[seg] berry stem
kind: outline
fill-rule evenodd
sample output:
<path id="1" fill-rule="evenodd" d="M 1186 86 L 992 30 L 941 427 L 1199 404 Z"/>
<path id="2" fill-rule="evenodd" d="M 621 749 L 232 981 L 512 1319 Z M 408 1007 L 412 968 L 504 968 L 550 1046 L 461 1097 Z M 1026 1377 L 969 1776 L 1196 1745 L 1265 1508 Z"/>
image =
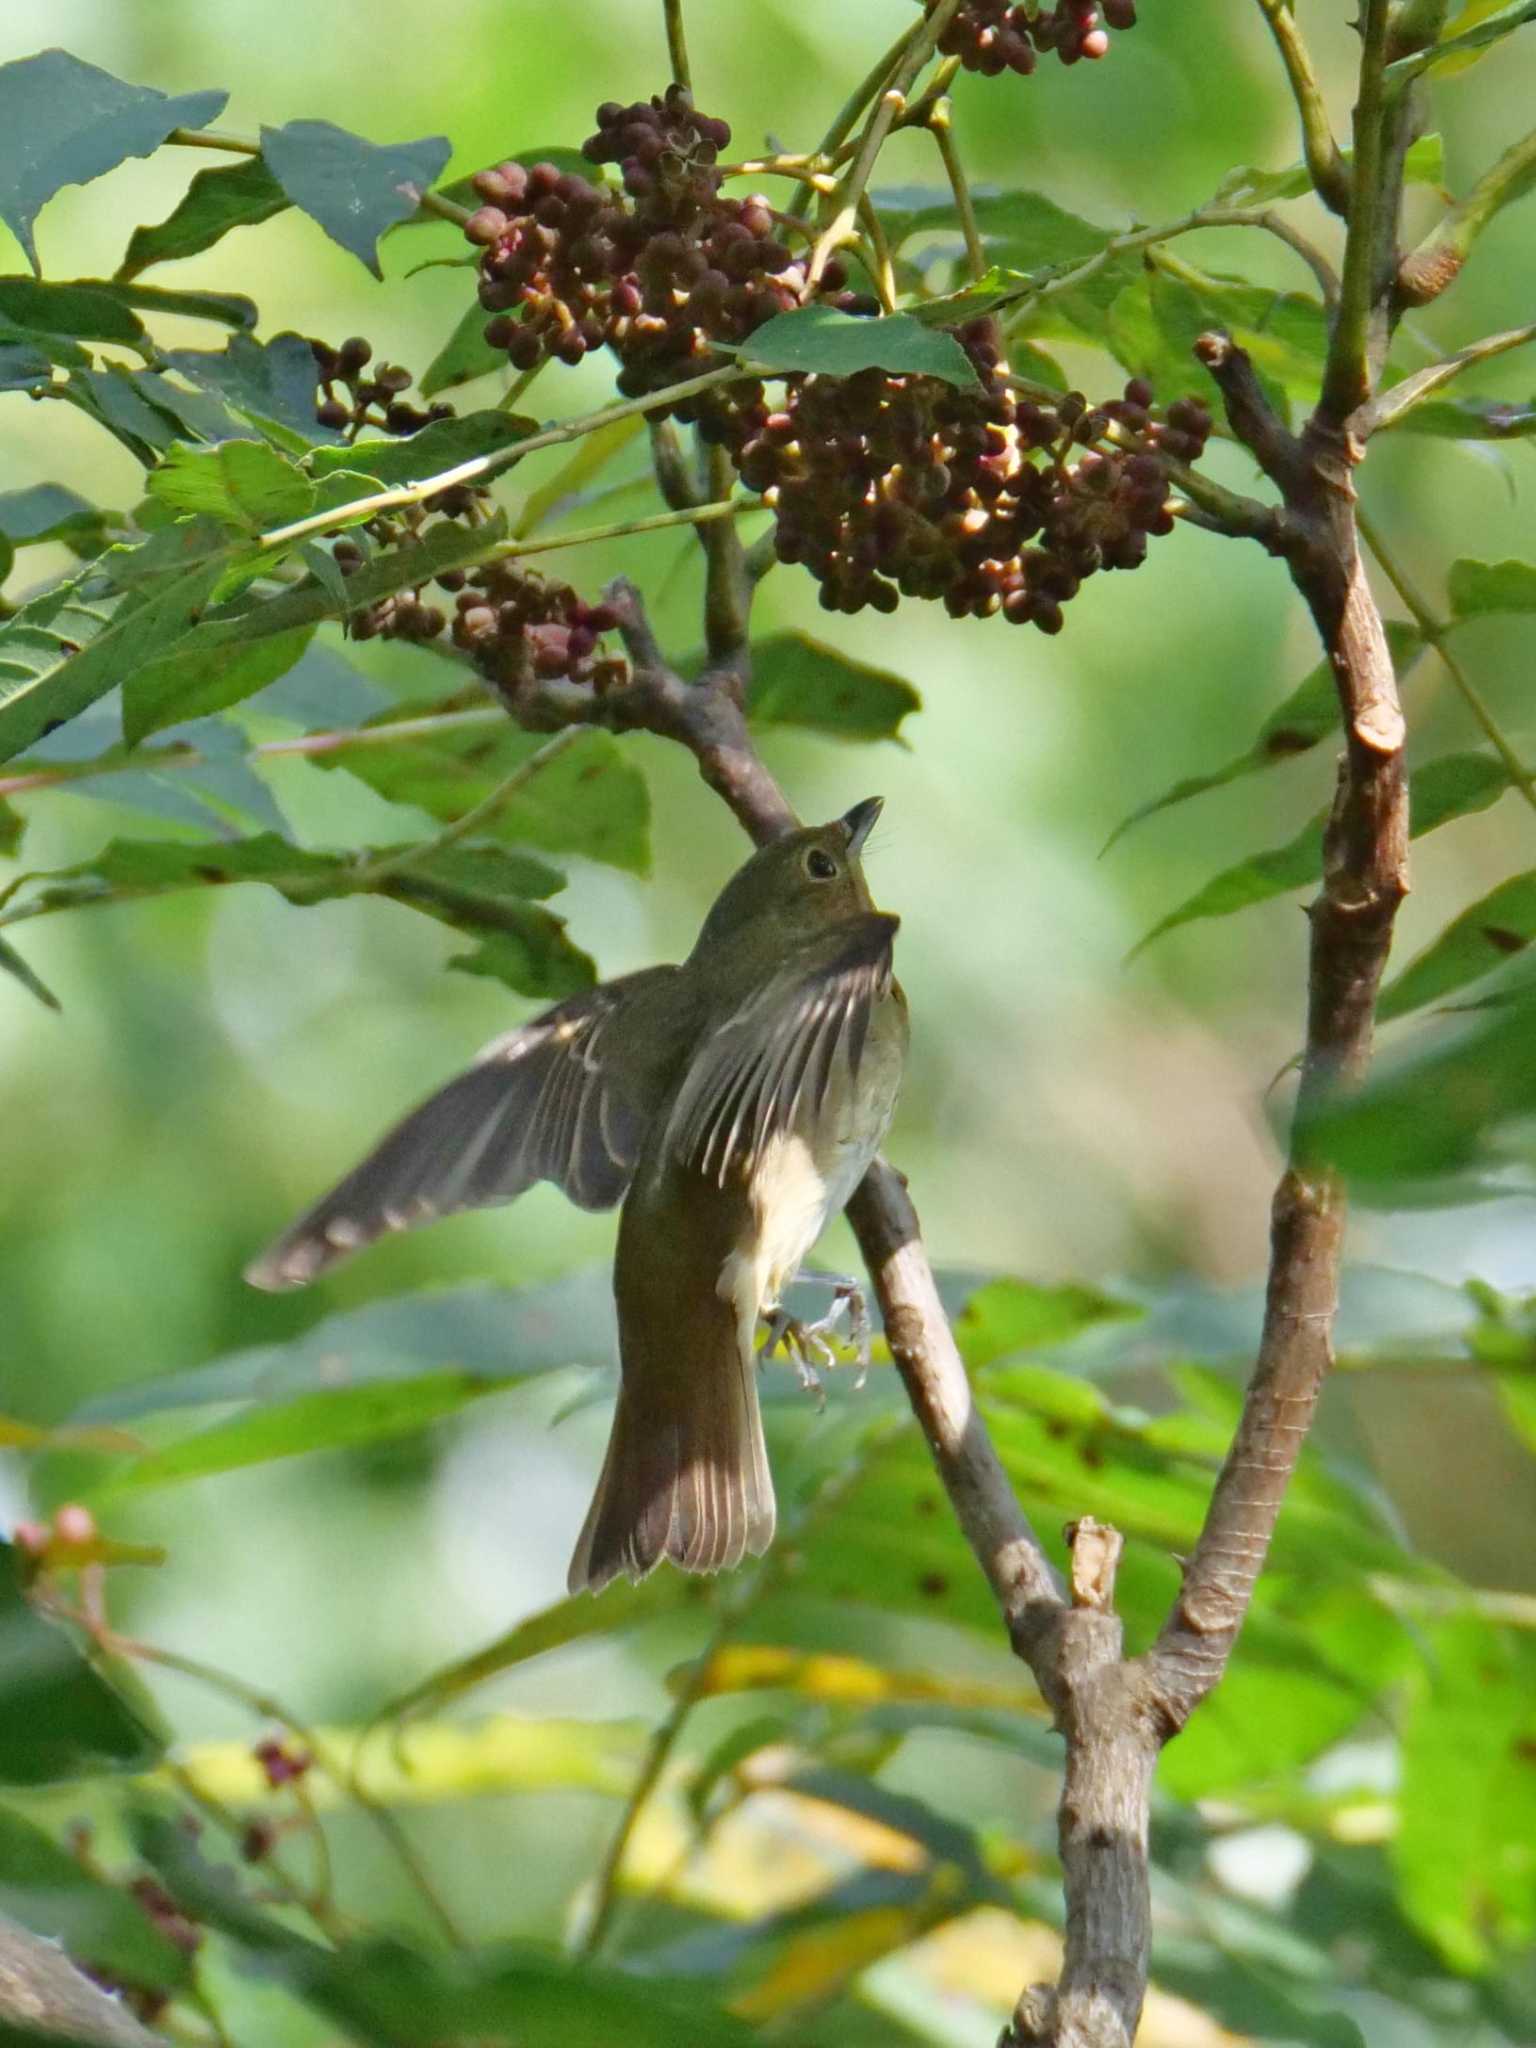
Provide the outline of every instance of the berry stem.
<path id="1" fill-rule="evenodd" d="M 692 81 L 684 27 L 682 0 L 663 0 L 664 15 L 671 73 L 673 81 L 691 93 Z"/>
<path id="2" fill-rule="evenodd" d="M 356 522 L 357 518 L 422 503 L 444 490 L 497 475 L 521 461 L 526 455 L 574 440 L 618 420 L 663 409 L 680 400 L 729 383 L 760 378 L 765 372 L 747 362 L 735 362 L 633 399 L 553 425 L 495 454 L 475 457 L 417 483 L 393 488 L 275 529 L 259 537 L 257 545 L 266 550 L 288 546 L 300 539 Z"/>
<path id="3" fill-rule="evenodd" d="M 968 264 L 972 281 L 978 280 L 985 275 L 988 264 L 963 163 L 955 143 L 952 122 L 952 102 L 947 96 L 938 100 L 930 111 L 927 124 L 935 140 L 955 201 L 966 245 Z"/>
<path id="4" fill-rule="evenodd" d="M 1447 637 L 1456 622 L 1437 619 L 1386 545 L 1374 521 L 1360 508 L 1355 515 L 1360 534 L 1419 630 L 1425 643 L 1435 650 L 1469 712 L 1499 756 L 1520 796 L 1536 811 L 1536 779 L 1515 750 L 1457 656 L 1447 644 Z"/>
<path id="5" fill-rule="evenodd" d="M 432 837 L 356 867 L 352 879 L 360 890 L 369 888 L 387 876 L 411 868 L 466 839 L 492 821 L 550 762 L 568 749 L 580 735 L 581 728 L 572 725 L 554 734 L 513 769 L 488 795 Z"/>
<path id="6" fill-rule="evenodd" d="M 940 0 L 932 13 L 924 18 L 909 37 L 871 113 L 852 164 L 840 189 L 836 206 L 817 241 L 807 272 L 808 288 L 815 289 L 834 251 L 850 238 L 858 215 L 858 205 L 881 149 L 897 117 L 907 111 L 907 94 L 962 4 L 962 0 Z"/>

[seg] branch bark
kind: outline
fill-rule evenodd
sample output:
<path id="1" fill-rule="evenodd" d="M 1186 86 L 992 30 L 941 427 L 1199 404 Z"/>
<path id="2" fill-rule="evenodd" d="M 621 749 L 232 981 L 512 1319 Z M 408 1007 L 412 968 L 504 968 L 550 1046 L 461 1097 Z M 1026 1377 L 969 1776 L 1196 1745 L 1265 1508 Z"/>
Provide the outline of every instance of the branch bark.
<path id="1" fill-rule="evenodd" d="M 100 2043 L 102 2048 L 164 2048 L 163 2037 L 149 2032 L 122 2003 L 76 1969 L 64 1950 L 0 1913 L 0 2025 L 66 2036 L 74 2041 Z"/>

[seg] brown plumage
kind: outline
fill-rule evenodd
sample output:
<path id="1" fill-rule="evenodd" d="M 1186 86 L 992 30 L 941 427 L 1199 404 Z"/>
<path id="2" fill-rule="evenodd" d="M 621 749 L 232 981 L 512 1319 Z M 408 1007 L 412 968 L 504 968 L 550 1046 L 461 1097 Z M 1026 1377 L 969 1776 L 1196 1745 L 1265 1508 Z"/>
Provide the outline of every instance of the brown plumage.
<path id="1" fill-rule="evenodd" d="M 646 1573 L 664 1557 L 692 1572 L 730 1568 L 771 1542 L 776 1512 L 756 1393 L 755 1329 L 761 1310 L 775 1302 L 830 1214 L 843 1205 L 874 1157 L 893 1108 L 907 1041 L 905 1002 L 890 970 L 896 919 L 873 909 L 857 858 L 880 804 L 873 799 L 827 826 L 791 834 L 751 858 L 716 900 L 688 962 L 631 975 L 571 999 L 487 1048 L 475 1065 L 424 1103 L 248 1270 L 255 1285 L 299 1286 L 375 1237 L 469 1207 L 507 1201 L 544 1177 L 589 1209 L 623 1201 L 614 1271 L 623 1376 L 607 1455 L 569 1573 L 572 1591 Z"/>

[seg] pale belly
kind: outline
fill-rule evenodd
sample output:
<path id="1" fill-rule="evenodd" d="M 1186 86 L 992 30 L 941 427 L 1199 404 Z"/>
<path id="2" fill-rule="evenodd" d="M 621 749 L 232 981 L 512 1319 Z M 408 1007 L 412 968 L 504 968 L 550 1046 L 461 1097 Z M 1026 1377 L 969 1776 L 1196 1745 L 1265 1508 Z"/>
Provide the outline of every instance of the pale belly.
<path id="1" fill-rule="evenodd" d="M 766 1148 L 752 1177 L 751 1196 L 752 1222 L 735 1251 L 725 1261 L 717 1288 L 722 1298 L 733 1301 L 749 1334 L 764 1307 L 775 1305 L 831 1216 L 841 1211 L 876 1156 L 893 1113 L 906 1050 L 907 1030 L 904 1001 L 893 996 L 876 1009 L 855 1084 L 834 1089 L 819 1118 L 809 1116 Z"/>

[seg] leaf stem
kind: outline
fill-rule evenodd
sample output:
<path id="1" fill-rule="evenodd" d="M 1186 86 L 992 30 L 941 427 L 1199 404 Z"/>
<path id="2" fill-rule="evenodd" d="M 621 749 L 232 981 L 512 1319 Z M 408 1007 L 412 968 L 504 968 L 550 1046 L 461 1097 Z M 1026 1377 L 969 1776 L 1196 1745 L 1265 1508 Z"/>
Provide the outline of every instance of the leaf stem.
<path id="1" fill-rule="evenodd" d="M 1518 755 L 1447 640 L 1455 622 L 1438 620 L 1385 544 L 1372 519 L 1361 508 L 1355 518 L 1361 535 L 1425 640 L 1435 650 L 1467 708 L 1505 766 L 1514 785 L 1528 805 L 1536 812 L 1536 779 Z"/>
<path id="2" fill-rule="evenodd" d="M 1324 204 L 1335 213 L 1346 215 L 1350 201 L 1350 173 L 1333 134 L 1321 86 L 1308 49 L 1295 22 L 1292 0 L 1258 0 L 1286 73 L 1300 119 L 1304 158 L 1313 183 Z"/>
<path id="3" fill-rule="evenodd" d="M 367 888 L 388 875 L 412 868 L 473 835 L 498 815 L 549 763 L 569 748 L 580 735 L 580 728 L 572 726 L 557 732 L 518 765 L 484 798 L 429 839 L 399 849 L 354 869 L 352 879 L 359 888 Z"/>
<path id="4" fill-rule="evenodd" d="M 965 241 L 971 279 L 977 280 L 984 276 L 988 267 L 986 252 L 981 239 L 969 185 L 953 134 L 951 101 L 947 96 L 937 101 L 930 112 L 927 125 L 935 140 L 955 201 Z"/>
<path id="5" fill-rule="evenodd" d="M 762 375 L 753 365 L 738 361 L 656 391 L 553 425 L 493 454 L 475 457 L 417 483 L 396 487 L 294 522 L 259 536 L 258 545 L 264 549 L 285 547 L 302 538 L 353 522 L 356 518 L 420 503 L 452 486 L 481 481 L 506 470 L 530 454 L 574 440 L 621 419 L 656 411 L 687 397 L 730 383 Z"/>
<path id="6" fill-rule="evenodd" d="M 1350 431 L 1359 440 L 1396 425 L 1406 414 L 1469 367 L 1536 340 L 1536 322 L 1525 326 L 1488 336 L 1413 373 L 1360 408 L 1351 419 Z"/>

